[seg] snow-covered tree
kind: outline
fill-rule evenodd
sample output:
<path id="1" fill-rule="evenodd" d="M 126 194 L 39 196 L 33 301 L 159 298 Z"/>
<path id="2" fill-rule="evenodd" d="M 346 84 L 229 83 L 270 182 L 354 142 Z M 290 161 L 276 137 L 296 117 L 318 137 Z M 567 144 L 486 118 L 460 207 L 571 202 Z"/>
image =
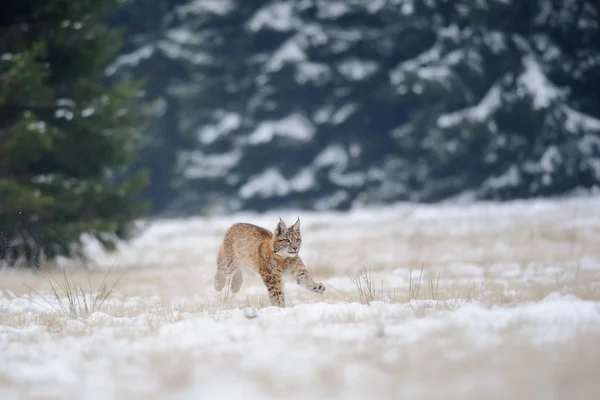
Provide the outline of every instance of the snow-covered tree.
<path id="1" fill-rule="evenodd" d="M 394 80 L 393 72 L 397 65 L 423 54 L 435 37 L 432 21 L 432 7 L 419 2 L 343 1 L 262 1 L 259 7 L 248 7 L 241 1 L 232 1 L 218 22 L 202 18 L 194 28 L 204 38 L 196 47 L 211 56 L 211 63 L 195 70 L 195 82 L 212 81 L 213 90 L 196 92 L 189 99 L 198 117 L 189 127 L 198 137 L 198 148 L 181 155 L 183 184 L 188 189 L 190 205 L 200 202 L 225 210 L 242 208 L 263 209 L 280 206 L 296 206 L 321 209 L 349 207 L 356 199 L 369 202 L 371 198 L 394 199 L 403 194 L 403 183 L 389 180 L 384 171 L 403 157 L 394 139 L 394 128 L 410 119 L 410 111 L 419 107 L 419 87 L 407 86 L 402 90 L 391 84 Z"/>
<path id="2" fill-rule="evenodd" d="M 414 199 L 434 200 L 467 192 L 477 197 L 503 199 L 560 193 L 579 187 L 589 188 L 600 183 L 599 156 L 600 122 L 584 111 L 598 113 L 597 103 L 586 109 L 577 103 L 580 95 L 573 96 L 571 88 L 578 80 L 597 87 L 600 82 L 588 67 L 585 78 L 575 78 L 583 58 L 577 49 L 569 61 L 565 55 L 577 48 L 579 41 L 574 39 L 595 24 L 591 37 L 598 36 L 598 9 L 578 1 L 559 3 L 542 0 L 535 2 L 513 2 L 505 0 L 489 0 L 474 2 L 455 2 L 452 10 L 438 30 L 438 39 L 431 51 L 443 54 L 420 65 L 419 71 L 429 68 L 443 69 L 446 75 L 442 80 L 453 94 L 452 101 L 447 95 L 435 99 L 427 89 L 422 94 L 431 100 L 431 107 L 425 110 L 411 123 L 400 128 L 405 146 L 415 149 L 417 169 L 410 172 Z M 600 56 L 597 44 L 589 39 L 590 44 L 581 50 L 597 67 Z M 566 78 L 551 81 L 548 76 L 558 76 L 566 67 L 571 69 Z M 437 77 L 424 77 L 430 88 Z M 569 37 L 571 41 L 559 39 Z"/>
<path id="3" fill-rule="evenodd" d="M 190 33 L 178 28 L 187 8 L 193 8 L 195 2 L 186 0 L 126 0 L 118 10 L 112 14 L 109 20 L 112 24 L 124 30 L 124 42 L 119 54 L 106 69 L 106 75 L 109 81 L 142 81 L 143 96 L 148 105 L 144 112 L 147 123 L 143 138 L 141 155 L 131 167 L 132 172 L 142 169 L 149 171 L 150 181 L 144 192 L 145 197 L 149 199 L 153 213 L 162 213 L 177 193 L 173 185 L 178 154 L 181 149 L 189 146 L 193 143 L 185 137 L 181 124 L 184 117 L 178 87 L 189 82 L 189 67 L 197 61 L 197 55 L 185 49 L 186 44 L 190 37 Z"/>
<path id="4" fill-rule="evenodd" d="M 172 211 L 215 212 L 243 209 L 265 210 L 275 207 L 304 207 L 313 209 L 346 208 L 351 205 L 402 200 L 434 201 L 466 193 L 479 198 L 511 198 L 562 193 L 577 187 L 588 188 L 598 184 L 598 119 L 600 111 L 598 60 L 599 49 L 598 6 L 587 1 L 515 0 L 255 0 L 188 0 L 160 14 L 164 28 L 154 35 L 131 36 L 132 54 L 151 47 L 153 56 L 164 53 L 174 68 L 160 67 L 160 58 L 140 57 L 140 64 L 154 76 L 159 87 L 157 114 L 149 139 L 144 163 L 164 173 L 151 193 Z M 184 64 L 188 73 L 176 72 Z"/>
<path id="5" fill-rule="evenodd" d="M 84 0 L 76 2 L 60 0 L 8 2 L 3 9 L 0 45 L 0 266 L 23 262 L 29 266 L 39 266 L 40 262 L 58 257 L 82 255 L 82 235 L 89 234 L 110 250 L 119 240 L 129 238 L 133 221 L 146 210 L 137 197 L 146 177 L 139 173 L 124 179 L 118 179 L 135 156 L 140 137 L 137 89 L 131 85 L 102 85 L 103 72 L 120 46 L 120 34 L 104 24 L 105 14 L 117 6 L 116 0 Z"/>

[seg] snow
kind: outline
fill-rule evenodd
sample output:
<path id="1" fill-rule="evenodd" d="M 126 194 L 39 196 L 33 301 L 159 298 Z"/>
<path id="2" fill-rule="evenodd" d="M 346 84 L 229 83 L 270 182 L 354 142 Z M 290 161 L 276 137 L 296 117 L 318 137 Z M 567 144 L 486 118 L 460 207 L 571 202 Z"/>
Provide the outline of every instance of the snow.
<path id="1" fill-rule="evenodd" d="M 178 58 L 186 60 L 196 64 L 208 64 L 213 60 L 212 56 L 205 52 L 200 51 L 196 49 L 191 50 L 186 48 L 185 46 L 172 40 L 159 40 L 156 46 L 162 53 L 169 58 L 177 59 Z"/>
<path id="2" fill-rule="evenodd" d="M 465 119 L 479 121 L 483 121 L 499 107 L 501 103 L 501 90 L 498 85 L 494 85 L 489 90 L 479 104 L 469 108 L 440 116 L 437 121 L 437 126 L 444 128 L 459 124 Z"/>
<path id="3" fill-rule="evenodd" d="M 550 82 L 543 72 L 540 65 L 532 55 L 523 57 L 524 72 L 518 77 L 517 84 L 532 96 L 534 108 L 539 109 L 550 107 L 553 101 L 562 97 L 567 93 L 567 89 L 560 88 Z M 483 122 L 500 107 L 503 92 L 500 85 L 496 84 L 490 88 L 484 97 L 477 105 L 440 116 L 437 121 L 437 125 L 442 128 L 458 125 L 466 119 L 469 120 Z M 566 128 L 573 133 L 577 133 L 581 130 L 590 131 L 600 131 L 600 120 L 576 110 L 562 103 L 559 108 L 566 114 Z M 425 62 L 438 56 L 438 51 L 435 47 L 415 59 L 403 63 L 401 68 L 394 71 L 391 77 L 392 81 L 397 84 L 402 81 L 404 71 L 410 71 L 415 70 L 422 74 L 429 74 L 432 79 L 436 74 L 421 66 Z M 495 177 L 491 183 L 494 187 L 498 181 Z M 439 77 L 443 76 L 446 72 L 440 71 Z M 500 37 L 493 40 L 500 43 Z M 510 181 L 514 181 L 514 175 L 511 176 Z M 517 94 L 522 93 L 518 89 Z"/>
<path id="4" fill-rule="evenodd" d="M 114 62 L 108 67 L 106 71 L 106 75 L 110 76 L 117 72 L 120 68 L 125 66 L 130 67 L 134 67 L 138 65 L 141 61 L 152 57 L 155 51 L 155 47 L 151 45 L 147 44 L 132 52 L 131 53 L 118 56 Z"/>
<path id="5" fill-rule="evenodd" d="M 181 152 L 179 162 L 183 167 L 183 172 L 186 178 L 190 179 L 199 178 L 207 178 L 225 177 L 231 168 L 237 165 L 242 156 L 242 152 L 237 148 L 229 152 L 213 154 L 204 154 L 199 151 Z"/>
<path id="6" fill-rule="evenodd" d="M 331 124 L 338 125 L 345 122 L 348 118 L 358 110 L 358 106 L 354 103 L 348 103 L 341 107 L 335 112 L 331 118 Z"/>
<path id="7" fill-rule="evenodd" d="M 36 131 L 40 133 L 45 133 L 47 130 L 47 124 L 43 121 L 35 121 L 37 122 L 32 122 L 27 124 L 27 129 L 32 131 Z"/>
<path id="8" fill-rule="evenodd" d="M 23 388 L 29 386 L 48 396 L 77 392 L 77 398 L 125 398 L 127 392 L 135 397 L 179 392 L 197 398 L 231 398 L 239 396 L 250 399 L 278 398 L 277 394 L 264 392 L 257 380 L 276 370 L 284 387 L 297 388 L 288 392 L 286 398 L 300 399 L 326 396 L 328 385 L 335 390 L 335 398 L 358 399 L 368 396 L 380 398 L 396 384 L 395 394 L 407 394 L 411 385 L 404 378 L 386 379 L 386 365 L 393 366 L 402 361 L 402 349 L 422 345 L 448 327 L 461 331 L 463 338 L 471 341 L 471 350 L 461 353 L 451 347 L 462 342 L 458 337 L 439 337 L 447 354 L 440 354 L 437 362 L 461 364 L 460 360 L 479 350 L 503 345 L 502 329 L 529 321 L 518 336 L 526 346 L 546 348 L 574 337 L 573 325 L 596 331 L 599 327 L 600 315 L 596 304 L 565 296 L 549 296 L 538 304 L 525 304 L 510 310 L 489 310 L 477 305 L 469 305 L 425 319 L 411 317 L 411 308 L 421 304 L 391 305 L 375 302 L 368 306 L 354 303 L 342 304 L 306 304 L 280 310 L 269 308 L 225 311 L 217 315 L 188 317 L 183 321 L 165 325 L 133 342 L 122 335 L 133 325 L 121 326 L 117 319 L 98 313 L 68 328 L 76 335 L 58 341 L 38 330 L 23 333 L 9 329 L 0 329 L 0 335 L 7 344 L 3 357 L 14 362 L 0 368 L 5 379 Z M 327 381 L 319 382 L 319 374 L 334 367 L 334 358 L 345 360 Z M 376 354 L 366 355 L 360 363 L 361 348 L 370 344 L 383 345 Z M 27 358 L 37 353 L 38 364 L 32 365 L 17 360 Z M 15 335 L 29 335 L 28 344 L 14 340 Z M 423 384 L 430 381 L 424 374 L 418 382 Z M 85 334 L 92 328 L 96 330 L 92 338 Z M 451 385 L 451 393 L 460 390 L 458 385 Z M 173 392 L 172 385 L 182 385 L 181 389 Z M 16 392 L 7 389 L 3 397 Z M 358 375 L 370 379 L 356 379 Z M 310 386 L 302 382 L 315 382 Z M 491 369 L 484 364 L 480 368 Z"/>
<path id="9" fill-rule="evenodd" d="M 92 116 L 95 112 L 95 109 L 92 107 L 87 107 L 81 111 L 81 115 L 84 119 L 85 118 Z"/>
<path id="10" fill-rule="evenodd" d="M 98 287 L 108 267 L 116 268 L 107 279 L 109 285 L 124 271 L 120 284 L 102 307 L 72 318 L 52 311 L 60 305 L 40 273 L 0 269 L 0 399 L 40 398 L 115 399 L 147 398 L 344 399 L 450 398 L 479 399 L 490 393 L 503 398 L 577 398 L 592 398 L 597 391 L 600 326 L 600 244 L 597 233 L 600 228 L 600 197 L 596 195 L 549 200 L 422 205 L 402 203 L 379 208 L 360 208 L 345 212 L 308 212 L 292 210 L 149 221 L 140 237 L 108 254 L 88 243 L 87 252 L 94 262 L 87 270 L 76 269 L 74 262 L 62 260 L 58 266 Z M 270 307 L 260 278 L 246 275 L 239 295 L 217 295 L 212 287 L 215 259 L 224 231 L 234 222 L 250 222 L 273 230 L 280 216 L 289 224 L 299 217 L 302 222 L 302 257 L 317 280 L 325 282 L 327 291 L 321 296 L 301 288 L 292 280 L 285 282 L 287 308 Z M 367 267 L 372 275 L 371 299 L 364 302 L 350 277 L 360 277 Z M 305 169 L 290 181 L 310 181 L 311 169 Z M 335 203 L 347 200 L 347 193 L 341 190 L 328 200 Z M 423 273 L 418 296 L 413 288 Z"/>
<path id="11" fill-rule="evenodd" d="M 291 189 L 288 182 L 276 168 L 268 168 L 263 172 L 251 178 L 240 188 L 239 193 L 242 198 L 247 198 L 259 196 L 260 197 L 283 196 L 288 195 Z"/>
<path id="12" fill-rule="evenodd" d="M 580 129 L 591 131 L 600 131 L 600 119 L 595 118 L 575 110 L 567 106 L 563 106 L 562 110 L 563 109 L 567 116 L 566 126 L 568 130 L 572 132 L 576 132 Z"/>
<path id="13" fill-rule="evenodd" d="M 366 181 L 366 173 L 360 172 L 355 172 L 343 174 L 335 169 L 329 175 L 332 182 L 340 186 L 345 187 L 360 187 L 364 185 Z"/>
<path id="14" fill-rule="evenodd" d="M 10 53 L 1 53 L 0 56 L 0 60 L 3 61 L 12 61 L 18 59 L 20 56 L 18 54 Z"/>
<path id="15" fill-rule="evenodd" d="M 414 13 L 414 4 L 412 0 L 404 0 L 401 2 L 402 4 L 401 10 L 404 15 L 410 15 Z"/>
<path id="16" fill-rule="evenodd" d="M 291 178 L 290 183 L 291 188 L 295 191 L 300 192 L 304 192 L 313 188 L 316 184 L 314 173 L 310 168 L 305 168 L 300 171 L 295 176 Z"/>
<path id="17" fill-rule="evenodd" d="M 322 152 L 318 154 L 313 163 L 314 166 L 316 167 L 337 166 L 342 169 L 346 167 L 348 163 L 348 154 L 341 145 L 334 144 L 327 147 Z"/>
<path id="18" fill-rule="evenodd" d="M 326 33 L 322 25 L 318 23 L 303 22 L 301 26 L 298 28 L 299 32 L 296 36 L 298 41 L 305 47 L 310 46 L 319 46 L 328 43 L 329 39 L 328 33 Z"/>
<path id="19" fill-rule="evenodd" d="M 326 64 L 322 63 L 308 62 L 299 62 L 297 65 L 296 79 L 300 84 L 304 84 L 308 82 L 321 83 L 326 81 L 329 77 L 331 72 L 330 67 Z"/>
<path id="20" fill-rule="evenodd" d="M 391 82 L 396 85 L 402 82 L 405 78 L 406 73 L 414 73 L 419 74 L 427 64 L 436 62 L 440 59 L 441 51 L 440 47 L 436 44 L 426 51 L 420 54 L 416 57 L 402 62 L 394 69 L 390 73 Z M 426 68 L 424 69 L 428 70 L 430 69 Z"/>
<path id="21" fill-rule="evenodd" d="M 345 77 L 350 80 L 357 81 L 362 80 L 373 74 L 377 71 L 378 67 L 377 63 L 373 61 L 363 60 L 352 59 L 343 61 L 338 64 L 338 69 L 341 74 Z"/>
<path id="22" fill-rule="evenodd" d="M 306 59 L 306 54 L 297 41 L 292 38 L 284 43 L 279 49 L 275 51 L 266 65 L 266 70 L 269 72 L 274 72 L 279 70 L 287 63 L 298 63 Z"/>
<path id="23" fill-rule="evenodd" d="M 507 49 L 507 40 L 505 32 L 492 31 L 488 31 L 483 37 L 484 42 L 489 49 L 495 54 L 499 54 Z"/>
<path id="24" fill-rule="evenodd" d="M 239 193 L 242 198 L 260 197 L 283 196 L 290 194 L 292 192 L 303 192 L 312 188 L 315 184 L 314 172 L 309 167 L 302 170 L 288 180 L 276 169 L 272 167 L 253 177 L 239 189 Z"/>
<path id="25" fill-rule="evenodd" d="M 309 141 L 315 135 L 315 129 L 311 122 L 304 116 L 298 113 L 293 113 L 277 121 L 269 121 L 261 122 L 253 132 L 248 137 L 247 141 L 251 144 L 258 144 L 271 141 L 276 136 L 280 136 L 299 141 Z"/>
<path id="26" fill-rule="evenodd" d="M 59 119 L 63 118 L 67 120 L 72 120 L 74 116 L 73 112 L 69 110 L 62 108 L 58 108 L 60 109 L 56 109 L 54 114 L 57 119 Z"/>
<path id="27" fill-rule="evenodd" d="M 561 96 L 566 92 L 558 88 L 549 81 L 543 73 L 539 64 L 532 56 L 526 56 L 523 60 L 525 70 L 518 80 L 520 84 L 527 88 L 527 90 L 534 96 L 534 107 L 538 109 L 548 107 L 553 100 Z"/>
<path id="28" fill-rule="evenodd" d="M 234 6 L 230 0 L 193 0 L 185 3 L 185 5 L 178 7 L 177 12 L 180 16 L 185 16 L 189 14 L 201 14 L 209 12 L 219 15 L 224 15 L 231 11 Z"/>
<path id="29" fill-rule="evenodd" d="M 488 178 L 482 185 L 484 190 L 489 189 L 494 189 L 510 187 L 516 187 L 520 183 L 521 179 L 520 174 L 516 166 L 511 166 L 507 171 L 500 175 Z"/>
<path id="30" fill-rule="evenodd" d="M 202 44 L 203 40 L 202 36 L 198 33 L 185 28 L 174 28 L 167 31 L 165 36 L 174 42 L 180 44 Z"/>
<path id="31" fill-rule="evenodd" d="M 273 2 L 271 5 L 260 8 L 249 21 L 247 24 L 249 29 L 253 31 L 257 31 L 261 29 L 267 28 L 279 31 L 288 31 L 297 25 L 298 21 L 294 13 L 294 6 L 293 1 L 281 1 L 277 2 Z"/>
<path id="32" fill-rule="evenodd" d="M 358 105 L 353 102 L 349 102 L 344 104 L 337 108 L 332 106 L 325 106 L 319 109 L 314 113 L 313 118 L 314 121 L 320 124 L 326 123 L 326 122 L 334 125 L 338 125 L 343 123 L 358 110 Z"/>
<path id="33" fill-rule="evenodd" d="M 241 126 L 241 119 L 240 115 L 236 113 L 226 112 L 219 115 L 219 122 L 214 125 L 202 126 L 197 132 L 198 139 L 203 144 L 210 144 L 219 138 L 219 136 L 225 135 L 237 129 Z"/>
<path id="34" fill-rule="evenodd" d="M 319 1 L 318 5 L 317 16 L 319 20 L 336 19 L 350 12 L 351 8 L 347 1 L 331 1 L 325 4 Z"/>
<path id="35" fill-rule="evenodd" d="M 543 172 L 550 173 L 554 172 L 557 166 L 561 164 L 562 158 L 556 146 L 549 146 L 544 152 L 540 160 L 540 166 Z"/>
<path id="36" fill-rule="evenodd" d="M 319 199 L 315 203 L 315 210 L 324 210 L 333 209 L 338 206 L 349 198 L 348 193 L 344 190 L 338 190 L 329 196 L 325 196 Z"/>
<path id="37" fill-rule="evenodd" d="M 453 76 L 452 68 L 464 59 L 473 56 L 461 49 L 452 51 L 446 54 L 443 53 L 442 41 L 447 38 L 451 38 L 457 42 L 458 28 L 453 25 L 438 31 L 438 41 L 432 47 L 415 57 L 411 59 L 403 61 L 390 71 L 389 75 L 391 83 L 396 86 L 401 93 L 405 91 L 404 84 L 407 78 L 414 75 L 423 80 L 436 82 L 446 86 L 448 85 Z M 469 60 L 473 65 L 469 65 L 474 69 L 479 69 L 477 62 L 473 63 L 473 60 Z"/>

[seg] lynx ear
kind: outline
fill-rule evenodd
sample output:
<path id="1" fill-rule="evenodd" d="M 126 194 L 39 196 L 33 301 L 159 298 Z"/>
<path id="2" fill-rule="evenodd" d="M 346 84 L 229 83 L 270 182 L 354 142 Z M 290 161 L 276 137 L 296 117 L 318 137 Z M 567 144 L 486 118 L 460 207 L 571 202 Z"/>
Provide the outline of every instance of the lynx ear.
<path id="1" fill-rule="evenodd" d="M 275 230 L 276 235 L 278 235 L 282 234 L 287 230 L 287 226 L 281 218 L 280 217 L 279 222 Z"/>
<path id="2" fill-rule="evenodd" d="M 299 216 L 297 220 L 292 226 L 291 229 L 296 232 L 299 232 L 300 228 L 300 223 Z"/>

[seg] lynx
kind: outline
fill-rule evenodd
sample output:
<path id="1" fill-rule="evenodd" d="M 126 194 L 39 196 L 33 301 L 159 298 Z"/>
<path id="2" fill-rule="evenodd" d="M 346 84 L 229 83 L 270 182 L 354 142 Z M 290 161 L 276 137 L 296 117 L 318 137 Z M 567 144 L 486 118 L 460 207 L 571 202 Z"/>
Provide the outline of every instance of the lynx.
<path id="1" fill-rule="evenodd" d="M 298 284 L 314 292 L 321 294 L 326 290 L 324 284 L 315 281 L 298 255 L 301 244 L 300 222 L 299 217 L 296 223 L 288 228 L 281 218 L 273 233 L 261 227 L 247 223 L 235 223 L 226 232 L 217 257 L 217 266 L 214 278 L 214 287 L 217 291 L 221 291 L 225 285 L 227 277 L 231 276 L 230 291 L 235 294 L 240 290 L 243 282 L 242 268 L 251 273 L 260 275 L 266 287 L 272 305 L 285 308 L 285 299 L 282 280 L 284 273 L 294 276 Z"/>

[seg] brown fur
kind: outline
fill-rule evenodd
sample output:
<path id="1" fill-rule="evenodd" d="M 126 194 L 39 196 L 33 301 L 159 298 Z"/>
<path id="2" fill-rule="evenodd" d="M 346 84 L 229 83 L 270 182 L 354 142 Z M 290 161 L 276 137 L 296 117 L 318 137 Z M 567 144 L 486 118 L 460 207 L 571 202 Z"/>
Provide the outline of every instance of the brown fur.
<path id="1" fill-rule="evenodd" d="M 230 290 L 234 293 L 238 293 L 243 281 L 242 269 L 259 274 L 267 289 L 272 304 L 281 307 L 285 307 L 285 299 L 282 279 L 284 274 L 289 274 L 295 277 L 298 284 L 314 292 L 322 294 L 325 290 L 325 286 L 321 283 L 315 282 L 298 255 L 301 243 L 300 223 L 299 219 L 295 224 L 288 228 L 281 219 L 273 233 L 261 227 L 246 223 L 237 223 L 231 226 L 226 232 L 217 257 L 217 266 L 213 285 L 218 292 L 224 288 L 227 277 L 231 276 Z"/>

